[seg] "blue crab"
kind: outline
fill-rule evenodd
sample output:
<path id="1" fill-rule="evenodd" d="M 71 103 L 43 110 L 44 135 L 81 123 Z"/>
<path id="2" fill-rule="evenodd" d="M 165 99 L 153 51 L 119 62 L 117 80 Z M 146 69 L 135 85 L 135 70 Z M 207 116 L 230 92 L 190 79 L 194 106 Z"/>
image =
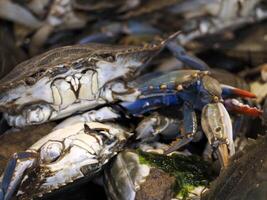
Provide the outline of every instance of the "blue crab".
<path id="1" fill-rule="evenodd" d="M 175 33 L 166 40 L 158 42 L 155 44 L 141 46 L 116 46 L 100 44 L 96 44 L 69 46 L 54 49 L 22 63 L 15 67 L 10 73 L 0 80 L 0 109 L 5 113 L 5 117 L 11 126 L 21 127 L 27 125 L 43 123 L 47 121 L 59 119 L 75 113 L 91 109 L 121 100 L 134 99 L 138 96 L 138 90 L 136 93 L 127 87 L 127 82 L 137 76 L 141 69 L 157 54 L 164 48 L 169 41 L 176 37 L 178 33 Z M 174 52 L 176 57 L 187 63 L 191 66 L 197 68 L 205 69 L 206 66 L 196 58 L 188 56 L 185 52 L 183 48 L 178 45 L 174 44 L 167 47 Z"/>

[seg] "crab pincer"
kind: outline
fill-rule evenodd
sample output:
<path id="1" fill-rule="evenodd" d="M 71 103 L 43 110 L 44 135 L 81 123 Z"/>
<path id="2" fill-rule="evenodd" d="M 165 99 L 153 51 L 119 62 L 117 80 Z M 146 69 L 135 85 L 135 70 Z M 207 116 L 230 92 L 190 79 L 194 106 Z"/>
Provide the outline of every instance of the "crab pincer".
<path id="1" fill-rule="evenodd" d="M 133 83 L 141 95 L 134 102 L 122 102 L 120 105 L 125 108 L 127 112 L 137 116 L 139 116 L 156 109 L 159 108 L 171 106 L 176 106 L 182 109 L 183 115 L 182 133 L 176 136 L 181 139 L 171 143 L 170 148 L 164 153 L 170 153 L 188 144 L 195 138 L 197 130 L 197 124 L 196 111 L 200 111 L 202 113 L 201 124 L 204 132 L 210 144 L 218 155 L 222 167 L 226 167 L 228 164 L 228 158 L 234 154 L 233 134 L 231 120 L 226 108 L 228 108 L 227 103 L 223 104 L 225 99 L 226 102 L 233 97 L 254 98 L 255 95 L 247 91 L 223 85 L 222 85 L 215 79 L 210 76 L 210 72 L 206 71 L 192 70 L 179 70 L 161 74 L 157 74 L 143 77 Z M 261 113 L 259 109 L 246 106 L 246 109 L 241 109 L 242 113 L 247 115 L 254 116 L 253 113 Z M 240 109 L 242 106 L 238 105 Z"/>
<path id="2" fill-rule="evenodd" d="M 222 165 L 222 167 L 226 167 L 229 163 L 229 156 L 230 156 L 234 155 L 235 151 L 233 139 L 232 124 L 230 117 L 228 113 L 222 103 L 210 103 L 212 104 L 208 104 L 203 108 L 201 118 L 201 122 L 202 128 L 206 135 L 209 143 L 215 151 L 218 157 L 220 162 Z"/>

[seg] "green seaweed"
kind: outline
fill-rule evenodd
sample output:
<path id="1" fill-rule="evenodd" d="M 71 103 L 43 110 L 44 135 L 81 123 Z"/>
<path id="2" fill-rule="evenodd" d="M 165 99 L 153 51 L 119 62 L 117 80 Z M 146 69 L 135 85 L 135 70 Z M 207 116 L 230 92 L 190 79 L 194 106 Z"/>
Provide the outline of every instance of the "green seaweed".
<path id="1" fill-rule="evenodd" d="M 184 199 L 188 197 L 190 191 L 192 191 L 195 187 L 202 186 L 207 186 L 214 176 L 211 171 L 211 167 L 209 163 L 203 160 L 197 156 L 187 156 L 175 154 L 169 156 L 152 153 L 148 153 L 138 150 L 139 158 L 141 164 L 146 164 L 158 168 L 175 177 L 176 179 L 174 190 L 176 194 Z"/>

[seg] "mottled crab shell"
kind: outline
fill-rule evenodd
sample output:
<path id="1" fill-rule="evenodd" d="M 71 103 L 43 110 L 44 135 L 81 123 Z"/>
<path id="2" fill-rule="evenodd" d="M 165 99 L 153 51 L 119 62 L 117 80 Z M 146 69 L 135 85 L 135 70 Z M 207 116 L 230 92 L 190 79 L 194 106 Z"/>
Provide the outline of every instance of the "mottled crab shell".
<path id="1" fill-rule="evenodd" d="M 88 123 L 78 123 L 52 132 L 38 141 L 29 148 L 29 151 L 38 152 L 39 157 L 36 161 L 35 165 L 23 174 L 23 178 L 17 194 L 18 199 L 24 200 L 33 199 L 54 193 L 68 186 L 72 186 L 81 182 L 87 181 L 97 174 L 110 159 L 123 149 L 128 139 L 133 134 L 126 128 L 113 123 L 104 123 L 90 122 Z"/>
<path id="2" fill-rule="evenodd" d="M 121 78 L 126 82 L 135 76 L 138 71 L 154 56 L 162 49 L 166 41 L 157 44 L 153 44 L 140 47 L 128 46 L 115 46 L 100 44 L 80 45 L 68 46 L 55 49 L 35 57 L 18 65 L 5 77 L 0 82 L 0 110 L 5 112 L 5 117 L 11 126 L 23 126 L 31 124 L 38 124 L 68 116 L 76 112 L 91 109 L 101 104 L 114 101 L 114 99 L 106 97 L 107 92 L 110 97 L 111 90 L 107 88 L 107 91 L 102 92 L 104 85 L 109 82 Z M 100 93 L 105 97 L 100 98 Z"/>
<path id="3" fill-rule="evenodd" d="M 77 61 L 81 59 L 87 59 L 91 57 L 98 56 L 103 56 L 103 59 L 115 59 L 111 56 L 119 57 L 120 56 L 127 56 L 131 55 L 133 59 L 137 59 L 145 62 L 152 57 L 147 54 L 152 55 L 158 51 L 162 48 L 164 43 L 159 44 L 161 45 L 150 45 L 143 47 L 124 46 L 120 46 L 101 44 L 80 45 L 60 47 L 49 51 L 33 58 L 23 62 L 15 67 L 10 73 L 0 80 L 0 92 L 2 93 L 18 86 L 22 84 L 27 85 L 31 85 L 43 77 L 48 76 L 52 77 L 57 74 L 61 74 L 67 71 L 70 66 L 67 64 Z M 86 67 L 78 65 L 79 66 L 72 65 L 73 68 Z M 62 67 L 63 64 L 66 67 Z"/>
<path id="4" fill-rule="evenodd" d="M 119 99 L 130 97 L 129 93 L 135 95 L 134 90 L 128 87 L 127 83 L 136 76 L 137 72 L 151 60 L 165 45 L 170 40 L 176 37 L 178 33 L 175 33 L 165 40 L 145 45 L 140 47 L 132 46 L 121 46 L 100 44 L 78 45 L 62 47 L 47 52 L 22 63 L 18 66 L 0 81 L 0 110 L 4 112 L 4 117 L 11 126 L 21 127 L 33 124 L 40 124 L 49 121 L 64 118 L 74 113 L 92 109 L 97 106 L 113 102 Z"/>

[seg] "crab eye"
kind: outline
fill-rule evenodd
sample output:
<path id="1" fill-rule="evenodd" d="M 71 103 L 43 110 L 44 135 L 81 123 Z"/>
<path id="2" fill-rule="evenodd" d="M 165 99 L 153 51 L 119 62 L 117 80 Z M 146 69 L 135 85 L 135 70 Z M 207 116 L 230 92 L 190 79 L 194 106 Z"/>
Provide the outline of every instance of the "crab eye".
<path id="1" fill-rule="evenodd" d="M 116 60 L 115 56 L 108 54 L 104 54 L 103 56 L 102 54 L 102 59 L 106 61 L 111 63 L 115 61 Z"/>
<path id="2" fill-rule="evenodd" d="M 113 62 L 117 59 L 113 56 L 111 55 L 109 56 L 105 59 L 109 62 Z"/>
<path id="3" fill-rule="evenodd" d="M 36 79 L 32 77 L 28 77 L 25 79 L 25 83 L 29 86 L 31 86 L 35 84 L 36 83 Z"/>
<path id="4" fill-rule="evenodd" d="M 41 149 L 40 153 L 40 157 L 43 163 L 50 163 L 54 161 L 59 158 L 62 152 L 63 148 L 63 147 L 62 143 L 53 141 L 54 142 L 49 142 L 44 145 Z"/>
<path id="5" fill-rule="evenodd" d="M 203 82 L 204 89 L 208 91 L 207 92 L 213 96 L 220 97 L 221 97 L 222 90 L 219 82 L 211 77 L 209 76 L 204 76 L 202 80 Z"/>

